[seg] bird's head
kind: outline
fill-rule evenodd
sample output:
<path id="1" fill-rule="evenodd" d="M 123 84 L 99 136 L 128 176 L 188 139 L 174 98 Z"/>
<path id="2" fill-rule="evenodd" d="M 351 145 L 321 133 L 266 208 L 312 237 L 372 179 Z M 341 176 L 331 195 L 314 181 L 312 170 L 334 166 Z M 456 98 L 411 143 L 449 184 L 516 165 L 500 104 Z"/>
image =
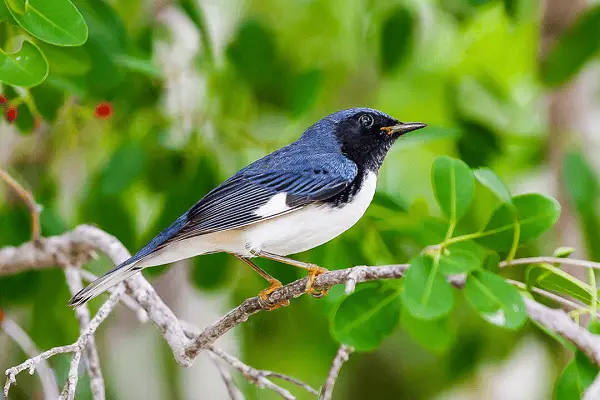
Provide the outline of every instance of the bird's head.
<path id="1" fill-rule="evenodd" d="M 378 110 L 367 108 L 351 108 L 330 115 L 325 118 L 334 123 L 335 135 L 344 154 L 359 166 L 376 172 L 381 165 L 385 156 L 393 143 L 401 136 L 411 131 L 423 128 L 427 124 L 419 123 L 404 123 Z"/>

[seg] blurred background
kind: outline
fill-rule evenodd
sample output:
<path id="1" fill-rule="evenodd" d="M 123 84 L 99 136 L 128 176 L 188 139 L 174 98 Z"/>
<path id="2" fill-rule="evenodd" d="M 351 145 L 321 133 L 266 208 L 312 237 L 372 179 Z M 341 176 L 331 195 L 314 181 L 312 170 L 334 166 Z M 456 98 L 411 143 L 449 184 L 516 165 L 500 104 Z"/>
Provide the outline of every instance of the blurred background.
<path id="1" fill-rule="evenodd" d="M 272 0 L 75 0 L 90 29 L 85 46 L 46 51 L 51 73 L 45 82 L 25 93 L 33 101 L 20 104 L 16 121 L 0 121 L 0 165 L 32 192 L 42 207 L 42 235 L 59 234 L 81 223 L 92 223 L 118 237 L 132 253 L 225 178 L 248 163 L 296 139 L 305 128 L 328 113 L 354 106 L 376 107 L 404 121 L 426 122 L 430 127 L 398 141 L 383 166 L 376 200 L 360 223 L 330 243 L 297 257 L 330 269 L 404 262 L 435 241 L 441 222 L 429 180 L 432 160 L 443 153 L 461 158 L 472 167 L 487 166 L 498 172 L 515 193 L 538 191 L 557 196 L 563 205 L 562 219 L 552 233 L 521 251 L 525 254 L 549 254 L 558 244 L 575 246 L 579 257 L 600 261 L 597 200 L 600 165 L 600 67 L 600 20 L 597 2 L 580 0 L 302 0 L 291 2 Z M 487 324 L 463 303 L 431 338 L 413 337 L 404 318 L 399 329 L 375 352 L 355 354 L 343 368 L 334 399 L 551 399 L 555 381 L 569 355 L 532 325 L 516 333 Z M 177 366 L 167 345 L 153 326 L 140 324 L 131 312 L 120 305 L 98 331 L 97 340 L 109 399 L 228 399 L 218 371 L 207 356 L 200 356 L 189 370 Z M 329 334 L 329 314 L 342 292 L 337 287 L 319 301 L 305 295 L 286 308 L 258 314 L 216 342 L 252 366 L 289 374 L 317 387 L 323 383 L 338 345 Z M 203 327 L 266 286 L 264 280 L 232 256 L 216 254 L 145 271 L 158 292 L 179 317 Z M 23 327 L 41 350 L 73 342 L 78 336 L 78 323 L 66 303 L 70 296 L 61 270 L 47 270 L 0 278 L 0 307 Z M 0 184 L 0 246 L 23 244 L 31 235 L 27 207 L 6 187 Z M 471 232 L 484 224 L 495 204 L 491 194 L 482 192 L 463 226 Z M 38 376 L 20 375 L 10 394 L 13 399 L 41 399 Z M 0 332 L 0 371 L 19 363 L 27 357 Z M 260 259 L 259 264 L 285 283 L 303 276 L 297 269 Z M 248 384 L 232 371 L 249 400 L 277 398 Z M 63 382 L 70 358 L 58 356 L 49 361 Z M 102 256 L 87 267 L 98 275 L 112 267 Z M 83 369 L 77 399 L 91 398 Z M 122 54 L 152 61 L 141 64 L 123 62 Z M 23 94 L 5 85 L 2 92 L 10 99 Z M 103 301 L 98 298 L 90 304 L 93 312 Z M 293 388 L 300 400 L 311 397 Z"/>

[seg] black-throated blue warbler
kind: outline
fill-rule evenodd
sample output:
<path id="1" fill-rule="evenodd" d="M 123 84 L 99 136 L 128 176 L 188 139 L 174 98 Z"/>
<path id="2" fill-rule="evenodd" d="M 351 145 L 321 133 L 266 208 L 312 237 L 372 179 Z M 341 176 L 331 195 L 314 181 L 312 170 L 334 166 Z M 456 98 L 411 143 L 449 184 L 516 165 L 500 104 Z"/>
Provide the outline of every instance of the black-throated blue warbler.
<path id="1" fill-rule="evenodd" d="M 249 265 L 270 282 L 270 286 L 259 294 L 263 299 L 274 290 L 281 286 L 280 282 L 255 265 L 249 258 L 261 256 L 310 270 L 307 290 L 311 292 L 315 276 L 327 270 L 313 265 L 296 261 L 286 257 L 318 246 L 336 237 L 354 225 L 364 214 L 374 196 L 378 171 L 390 147 L 402 134 L 426 127 L 424 123 L 403 123 L 378 110 L 366 108 L 352 108 L 328 115 L 307 129 L 298 140 L 250 164 L 207 194 L 133 256 L 83 289 L 70 300 L 70 306 L 79 306 L 145 268 L 169 263 L 203 254 L 218 252 L 231 253 Z"/>

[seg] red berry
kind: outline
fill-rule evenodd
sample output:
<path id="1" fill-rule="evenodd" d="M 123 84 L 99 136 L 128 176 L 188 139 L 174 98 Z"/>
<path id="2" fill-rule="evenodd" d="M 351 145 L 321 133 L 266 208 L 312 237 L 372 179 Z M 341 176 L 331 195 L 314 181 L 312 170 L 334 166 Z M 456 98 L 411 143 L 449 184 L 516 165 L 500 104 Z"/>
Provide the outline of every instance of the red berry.
<path id="1" fill-rule="evenodd" d="M 4 319 L 4 313 L 2 309 L 0 309 L 0 323 L 2 323 Z"/>
<path id="2" fill-rule="evenodd" d="M 3 105 L 7 103 L 7 98 L 3 95 L 0 94 L 0 105 Z"/>
<path id="3" fill-rule="evenodd" d="M 102 119 L 106 119 L 110 118 L 113 112 L 113 108 L 111 103 L 107 102 L 100 102 L 96 107 L 95 112 L 95 116 L 98 118 Z"/>
<path id="4" fill-rule="evenodd" d="M 17 108 L 13 106 L 9 106 L 7 109 L 5 116 L 7 121 L 10 122 L 11 122 L 15 121 L 18 115 L 18 113 Z"/>

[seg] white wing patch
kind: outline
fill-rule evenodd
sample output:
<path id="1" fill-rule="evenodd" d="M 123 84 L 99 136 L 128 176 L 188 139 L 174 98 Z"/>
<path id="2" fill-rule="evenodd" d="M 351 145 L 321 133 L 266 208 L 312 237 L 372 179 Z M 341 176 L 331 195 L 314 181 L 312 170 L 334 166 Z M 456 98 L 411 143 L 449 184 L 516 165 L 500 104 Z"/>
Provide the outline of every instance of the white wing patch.
<path id="1" fill-rule="evenodd" d="M 279 193 L 274 196 L 265 204 L 256 210 L 255 213 L 258 216 L 263 218 L 268 217 L 285 212 L 291 209 L 286 203 L 287 193 L 283 192 L 284 193 Z"/>

